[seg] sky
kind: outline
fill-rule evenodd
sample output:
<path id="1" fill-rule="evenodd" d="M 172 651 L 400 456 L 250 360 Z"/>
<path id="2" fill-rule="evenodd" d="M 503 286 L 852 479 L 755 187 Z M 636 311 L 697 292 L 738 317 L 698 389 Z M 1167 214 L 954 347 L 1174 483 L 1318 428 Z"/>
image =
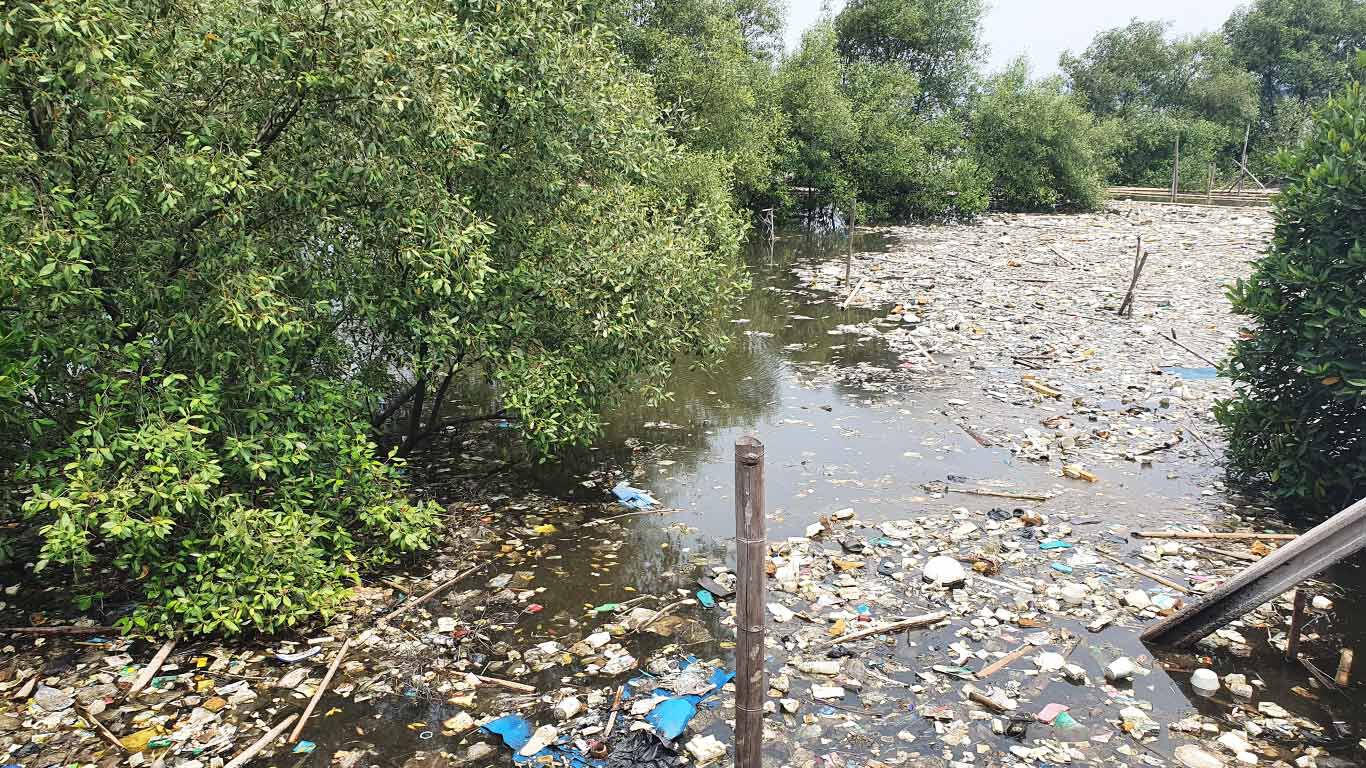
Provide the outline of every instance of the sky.
<path id="1" fill-rule="evenodd" d="M 1146 0 L 1142 2 L 1114 0 L 989 0 L 992 6 L 984 20 L 984 39 L 990 50 L 987 65 L 989 71 L 999 70 L 1017 55 L 1024 54 L 1029 58 L 1033 73 L 1040 76 L 1057 72 L 1057 60 L 1064 49 L 1081 52 L 1098 31 L 1126 24 L 1134 16 L 1145 20 L 1157 18 L 1172 22 L 1172 31 L 1180 35 L 1218 29 L 1233 10 L 1247 0 Z M 788 0 L 786 42 L 789 50 L 795 47 L 802 34 L 819 16 L 822 0 Z M 830 4 L 836 12 L 843 4 L 836 0 Z"/>

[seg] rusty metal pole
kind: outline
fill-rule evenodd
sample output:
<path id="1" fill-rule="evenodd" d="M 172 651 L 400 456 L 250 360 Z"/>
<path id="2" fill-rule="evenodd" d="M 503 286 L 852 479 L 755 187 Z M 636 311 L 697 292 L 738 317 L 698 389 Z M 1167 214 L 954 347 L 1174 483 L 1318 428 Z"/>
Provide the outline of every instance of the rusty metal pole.
<path id="1" fill-rule="evenodd" d="M 1293 606 L 1287 640 L 1287 658 L 1293 661 L 1298 658 L 1299 647 L 1306 610 L 1307 594 L 1304 589 L 1297 589 L 1294 594 Z"/>
<path id="2" fill-rule="evenodd" d="M 764 445 L 756 438 L 744 435 L 735 442 L 735 493 L 737 565 L 736 727 L 736 768 L 761 768 L 763 702 L 766 688 L 764 659 L 765 655 L 766 526 L 764 512 Z"/>

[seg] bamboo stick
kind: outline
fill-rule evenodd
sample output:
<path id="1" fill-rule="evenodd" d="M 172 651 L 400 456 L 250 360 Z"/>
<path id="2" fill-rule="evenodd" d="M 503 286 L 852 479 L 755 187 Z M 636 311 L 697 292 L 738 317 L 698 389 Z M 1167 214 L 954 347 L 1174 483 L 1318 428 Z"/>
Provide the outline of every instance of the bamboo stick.
<path id="1" fill-rule="evenodd" d="M 874 635 L 906 629 L 912 629 L 935 624 L 947 618 L 948 613 L 944 611 L 938 611 L 932 613 L 900 620 L 892 623 L 850 634 L 825 642 L 822 646 L 832 646 Z"/>
<path id="2" fill-rule="evenodd" d="M 288 716 L 276 726 L 268 731 L 250 746 L 227 763 L 223 768 L 240 768 L 247 763 L 270 744 L 284 732 L 287 727 L 297 719 L 299 714 L 295 713 Z"/>
<path id="3" fill-rule="evenodd" d="M 1291 541 L 1298 538 L 1298 534 L 1288 534 L 1262 533 L 1250 531 L 1226 532 L 1219 533 L 1192 531 L 1132 531 L 1132 535 L 1143 538 L 1162 539 L 1191 539 L 1195 540 L 1206 539 L 1235 540 L 1260 539 L 1274 541 Z"/>
<path id="4" fill-rule="evenodd" d="M 329 685 L 349 647 L 351 641 L 348 637 L 340 647 L 321 682 L 315 691 L 298 722 L 288 738 L 288 742 L 297 742 L 301 735 L 310 717 Z"/>
<path id="5" fill-rule="evenodd" d="M 1147 570 L 1134 565 L 1096 549 L 1095 553 L 1132 571 L 1151 580 L 1187 595 L 1194 594 L 1194 591 L 1185 586 Z"/>
<path id="6" fill-rule="evenodd" d="M 127 697 L 131 699 L 143 690 L 151 681 L 176 645 L 176 640 L 168 640 L 159 650 L 148 665 L 143 669 L 130 688 L 127 693 Z"/>
<path id="7" fill-rule="evenodd" d="M 393 611 L 380 618 L 380 623 L 386 623 L 402 615 L 413 608 L 427 601 L 452 587 L 460 581 L 487 566 L 487 563 L 482 563 L 464 571 L 420 596 L 412 599 Z"/>
<path id="8" fill-rule="evenodd" d="M 1025 644 L 1015 650 L 1004 656 L 976 673 L 977 679 L 983 679 L 997 672 L 1028 654 L 1033 646 Z"/>

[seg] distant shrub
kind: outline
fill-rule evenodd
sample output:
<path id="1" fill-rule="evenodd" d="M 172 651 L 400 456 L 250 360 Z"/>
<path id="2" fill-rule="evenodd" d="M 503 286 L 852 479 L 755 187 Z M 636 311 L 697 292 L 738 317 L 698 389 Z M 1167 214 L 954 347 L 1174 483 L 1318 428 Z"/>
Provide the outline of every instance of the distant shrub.
<path id="1" fill-rule="evenodd" d="M 1278 499 L 1310 502 L 1317 509 L 1334 508 L 1366 491 L 1366 316 L 1366 128 L 1366 99 L 1358 82 L 1327 102 L 1315 115 L 1309 135 L 1297 149 L 1280 157 L 1287 184 L 1277 199 L 1275 236 L 1269 252 L 1257 262 L 1250 278 L 1238 281 L 1230 293 L 1235 311 L 1252 320 L 1251 335 L 1236 344 L 1224 369 L 1238 387 L 1234 397 L 1217 405 L 1216 414 L 1228 433 L 1230 470 L 1237 479 L 1269 481 L 1270 493 Z"/>

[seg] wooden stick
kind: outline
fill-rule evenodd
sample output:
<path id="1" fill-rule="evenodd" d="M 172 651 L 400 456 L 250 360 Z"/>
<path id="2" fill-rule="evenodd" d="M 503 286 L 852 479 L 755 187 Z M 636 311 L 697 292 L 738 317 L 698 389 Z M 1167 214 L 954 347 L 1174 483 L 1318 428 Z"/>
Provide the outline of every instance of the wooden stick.
<path id="1" fill-rule="evenodd" d="M 1132 535 L 1143 538 L 1162 539 L 1191 539 L 1198 540 L 1207 539 L 1230 540 L 1239 540 L 1258 539 L 1276 541 L 1291 541 L 1298 538 L 1298 534 L 1288 534 L 1262 533 L 1250 531 L 1225 532 L 1217 533 L 1194 531 L 1132 531 Z"/>
<path id="2" fill-rule="evenodd" d="M 618 715 L 622 698 L 624 694 L 625 685 L 618 686 L 611 709 L 608 722 L 602 737 L 602 741 L 606 743 L 611 734 Z"/>
<path id="3" fill-rule="evenodd" d="M 451 588 L 460 581 L 487 566 L 488 563 L 482 563 L 464 571 L 420 596 L 412 599 L 393 611 L 380 618 L 380 623 L 386 623 Z"/>
<path id="4" fill-rule="evenodd" d="M 1197 544 L 1192 545 L 1192 548 L 1215 555 L 1246 562 L 1256 562 L 1259 558 L 1253 555 L 1245 554 L 1216 548 Z"/>
<path id="5" fill-rule="evenodd" d="M 1194 594 L 1194 591 L 1178 583 L 1134 565 L 1120 559 L 1098 550 L 1094 550 L 1096 554 L 1129 569 L 1136 573 L 1160 584 L 1169 587 L 1187 595 Z"/>
<path id="6" fill-rule="evenodd" d="M 585 527 L 595 526 L 625 518 L 650 514 L 661 514 L 674 511 L 672 509 L 661 507 L 661 508 L 645 510 L 639 510 L 620 514 L 604 518 L 599 518 L 585 523 Z"/>
<path id="7" fill-rule="evenodd" d="M 692 598 L 687 598 L 665 606 L 659 610 L 646 621 L 635 627 L 631 632 L 638 632 L 644 630 L 671 611 L 681 606 L 686 605 L 696 604 L 696 600 Z"/>
<path id="8" fill-rule="evenodd" d="M 1354 650 L 1350 648 L 1344 648 L 1341 652 L 1338 668 L 1336 674 L 1335 681 L 1338 686 L 1344 688 L 1349 685 L 1354 657 Z"/>
<path id="9" fill-rule="evenodd" d="M 982 692 L 971 686 L 968 686 L 965 692 L 968 700 L 981 705 L 998 714 L 1006 711 L 1006 707 L 1001 703 L 996 701 Z"/>
<path id="10" fill-rule="evenodd" d="M 175 639 L 166 642 L 134 681 L 126 695 L 130 699 L 142 691 L 151 681 L 176 645 Z"/>
<path id="11" fill-rule="evenodd" d="M 537 689 L 532 686 L 482 675 L 476 675 L 470 674 L 481 683 L 485 683 L 495 685 L 523 693 L 535 693 Z"/>
<path id="12" fill-rule="evenodd" d="M 23 634 L 41 636 L 81 635 L 108 634 L 116 634 L 119 630 L 112 626 L 94 626 L 90 627 L 78 626 L 20 626 L 0 628 L 0 634 Z"/>
<path id="13" fill-rule="evenodd" d="M 1119 308 L 1118 313 L 1121 317 L 1132 310 L 1132 303 L 1137 284 L 1143 268 L 1146 262 L 1146 256 L 1142 248 L 1142 238 L 1140 234 L 1137 239 L 1137 243 L 1131 280 L 1126 294 Z"/>
<path id="14" fill-rule="evenodd" d="M 836 645 L 874 635 L 906 629 L 912 629 L 935 624 L 947 618 L 948 613 L 944 611 L 938 611 L 932 613 L 901 620 L 877 627 L 842 636 L 823 643 L 821 647 L 826 647 Z"/>
<path id="15" fill-rule="evenodd" d="M 867 277 L 864 277 L 855 287 L 841 305 L 841 309 L 847 309 L 851 301 L 859 292 L 868 279 Z"/>
<path id="16" fill-rule="evenodd" d="M 972 489 L 966 488 L 958 488 L 946 486 L 946 492 L 958 493 L 981 496 L 1040 502 L 1048 501 L 1050 497 L 1042 495 L 1001 491 L 979 488 Z"/>
<path id="17" fill-rule="evenodd" d="M 983 679 L 997 672 L 1028 654 L 1033 647 L 1031 644 L 1024 644 L 1015 650 L 1004 656 L 976 673 L 977 679 Z"/>
<path id="18" fill-rule="evenodd" d="M 351 641 L 348 637 L 340 647 L 321 682 L 315 691 L 298 722 L 288 738 L 288 742 L 297 742 L 301 735 L 309 719 L 324 693 L 327 689 L 349 647 Z"/>
<path id="19" fill-rule="evenodd" d="M 282 734 L 298 717 L 297 712 L 289 715 L 277 725 L 268 731 L 250 746 L 227 763 L 223 768 L 241 768 Z"/>
<path id="20" fill-rule="evenodd" d="M 1159 336 L 1181 347 L 1181 348 L 1194 355 L 1212 367 L 1217 367 L 1217 363 L 1201 353 L 1191 348 L 1175 338 L 1175 330 L 1172 328 L 1172 335 L 1168 336 L 1158 333 Z"/>
<path id="21" fill-rule="evenodd" d="M 1302 589 L 1296 589 L 1294 596 L 1292 613 L 1288 632 L 1286 653 L 1288 659 L 1294 660 L 1299 654 L 1299 644 L 1306 612 L 1307 593 Z"/>
<path id="22" fill-rule="evenodd" d="M 77 703 L 75 707 L 82 718 L 91 723 L 94 728 L 99 735 L 113 746 L 122 752 L 128 751 L 117 737 L 111 732 L 85 707 Z"/>

